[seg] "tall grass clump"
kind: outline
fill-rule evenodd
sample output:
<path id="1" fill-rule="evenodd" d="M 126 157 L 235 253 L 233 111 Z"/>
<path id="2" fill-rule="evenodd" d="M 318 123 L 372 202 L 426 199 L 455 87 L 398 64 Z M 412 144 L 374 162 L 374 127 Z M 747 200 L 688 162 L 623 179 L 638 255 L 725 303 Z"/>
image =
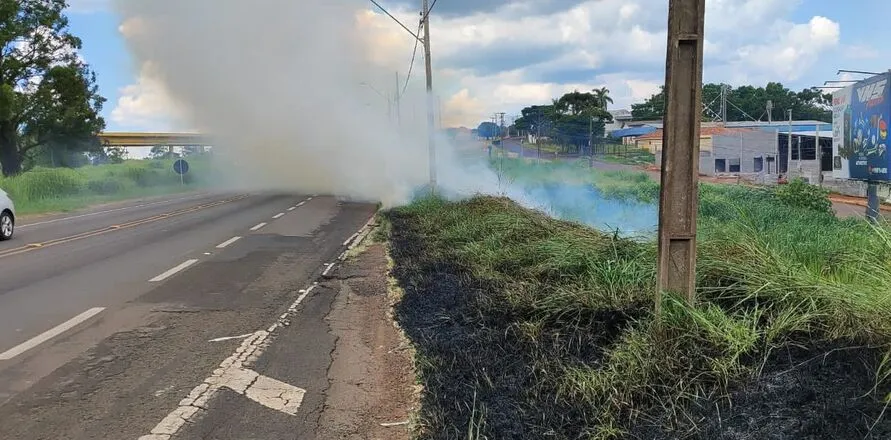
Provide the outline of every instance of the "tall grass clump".
<path id="1" fill-rule="evenodd" d="M 812 203 L 796 204 L 803 196 L 732 186 L 702 185 L 698 244 L 698 300 L 692 304 L 667 293 L 658 318 L 653 312 L 657 248 L 653 241 L 629 240 L 522 208 L 507 199 L 482 197 L 452 203 L 430 197 L 387 213 L 396 274 L 406 292 L 396 316 L 417 347 L 420 380 L 425 390 L 420 413 L 426 427 L 422 438 L 455 438 L 473 422 L 473 408 L 486 407 L 487 421 L 476 433 L 491 438 L 683 438 L 696 437 L 701 419 L 693 408 L 717 406 L 729 393 L 761 374 L 772 354 L 788 346 L 817 347 L 830 346 L 863 347 L 869 353 L 891 353 L 891 226 L 839 219 Z M 659 193 L 649 177 L 639 173 L 591 171 L 551 165 L 529 171 L 529 165 L 505 161 L 505 169 L 527 184 L 559 181 L 586 182 L 618 199 L 653 200 Z M 891 360 L 874 364 L 867 380 L 873 385 L 848 399 L 887 399 L 891 391 Z M 873 424 L 887 423 L 881 405 L 865 406 Z M 850 429 L 860 433 L 860 424 L 851 423 Z M 642 425 L 658 431 L 639 431 Z"/>
<path id="2" fill-rule="evenodd" d="M 0 177 L 0 188 L 7 192 L 13 200 L 19 213 L 26 214 L 50 211 L 75 209 L 93 203 L 104 201 L 187 190 L 196 180 L 192 174 L 184 176 L 183 182 L 171 169 L 172 161 L 127 161 L 121 164 L 109 164 L 76 168 L 36 168 L 13 177 Z M 192 161 L 199 166 L 192 169 L 200 169 L 200 159 Z"/>

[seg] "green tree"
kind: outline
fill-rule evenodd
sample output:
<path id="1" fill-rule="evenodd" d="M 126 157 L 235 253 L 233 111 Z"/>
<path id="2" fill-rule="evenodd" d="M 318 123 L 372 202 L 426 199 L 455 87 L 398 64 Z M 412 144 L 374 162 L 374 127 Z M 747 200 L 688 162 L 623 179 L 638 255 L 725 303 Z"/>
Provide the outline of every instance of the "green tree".
<path id="1" fill-rule="evenodd" d="M 68 32 L 68 18 L 62 13 L 67 6 L 66 0 L 2 0 L 0 4 L 0 42 L 2 46 L 0 57 L 0 162 L 4 176 L 15 175 L 22 171 L 23 162 L 31 151 L 46 145 L 66 145 L 87 150 L 101 147 L 91 140 L 106 124 L 99 115 L 105 100 L 99 95 L 94 73 L 76 56 L 82 41 Z"/>
<path id="2" fill-rule="evenodd" d="M 600 108 L 604 110 L 608 110 L 608 104 L 614 103 L 613 99 L 609 96 L 610 90 L 605 87 L 600 87 L 602 88 L 592 90 L 594 97 Z"/>
<path id="3" fill-rule="evenodd" d="M 122 147 L 118 146 L 108 147 L 105 149 L 105 153 L 109 161 L 110 162 L 116 164 L 122 163 L 126 160 L 128 153 L 126 149 Z"/>
<path id="4" fill-rule="evenodd" d="M 768 115 L 774 120 L 785 120 L 790 109 L 794 119 L 801 120 L 817 120 L 831 123 L 831 94 L 824 94 L 821 90 L 813 88 L 795 92 L 785 87 L 780 83 L 772 82 L 761 88 L 748 85 L 735 88 L 724 85 L 727 89 L 727 121 L 735 121 L 768 120 Z M 665 101 L 664 88 L 643 103 L 632 105 L 632 114 L 635 120 L 657 120 L 663 117 Z M 707 83 L 703 85 L 702 93 L 703 109 L 703 119 L 708 120 L 720 115 L 722 84 Z M 767 114 L 767 101 L 772 101 L 773 107 L 772 114 Z"/>
<path id="5" fill-rule="evenodd" d="M 632 116 L 634 120 L 660 120 L 663 118 L 665 105 L 664 86 L 655 94 L 642 103 L 636 104 L 632 104 Z"/>

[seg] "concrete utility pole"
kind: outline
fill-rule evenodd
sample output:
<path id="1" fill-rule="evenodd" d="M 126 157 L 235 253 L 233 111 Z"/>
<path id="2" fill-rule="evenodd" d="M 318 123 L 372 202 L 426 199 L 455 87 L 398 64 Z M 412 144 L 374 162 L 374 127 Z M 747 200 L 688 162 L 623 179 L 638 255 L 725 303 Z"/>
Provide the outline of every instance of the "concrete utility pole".
<path id="1" fill-rule="evenodd" d="M 423 42 L 425 58 L 427 105 L 428 146 L 429 154 L 429 173 L 431 192 L 435 194 L 437 185 L 436 166 L 435 129 L 433 102 L 432 70 L 430 38 L 429 13 L 428 0 L 423 0 L 421 16 L 423 23 L 424 33 Z"/>
<path id="2" fill-rule="evenodd" d="M 662 292 L 672 292 L 684 295 L 689 303 L 695 300 L 696 228 L 698 201 L 698 183 L 701 110 L 702 106 L 702 86 L 705 0 L 669 0 L 669 6 L 666 75 L 666 93 L 659 217 L 658 276 L 656 294 L 656 317 L 660 315 Z"/>

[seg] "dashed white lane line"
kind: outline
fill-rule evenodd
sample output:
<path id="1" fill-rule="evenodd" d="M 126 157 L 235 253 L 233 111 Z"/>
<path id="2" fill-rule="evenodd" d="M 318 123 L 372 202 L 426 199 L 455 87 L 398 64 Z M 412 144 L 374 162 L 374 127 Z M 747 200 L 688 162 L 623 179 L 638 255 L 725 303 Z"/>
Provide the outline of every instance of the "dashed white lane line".
<path id="1" fill-rule="evenodd" d="M 241 239 L 243 237 L 237 236 L 223 242 L 216 246 L 216 248 L 221 249 L 225 248 L 230 245 Z"/>
<path id="2" fill-rule="evenodd" d="M 150 434 L 142 436 L 138 440 L 170 440 L 185 424 L 190 423 L 208 410 L 211 398 L 222 388 L 228 388 L 266 407 L 291 415 L 296 415 L 306 391 L 294 386 L 259 374 L 247 368 L 259 359 L 263 352 L 271 343 L 278 328 L 290 326 L 290 317 L 295 314 L 299 306 L 318 285 L 317 281 L 305 290 L 300 290 L 300 295 L 282 315 L 268 328 L 248 335 L 239 347 L 230 357 L 223 361 L 213 374 L 193 389 L 187 397 L 181 401 L 177 407 L 152 429 Z M 373 216 L 360 231 L 354 235 L 349 246 L 353 247 L 367 235 L 374 220 Z M 330 263 L 328 270 L 336 263 Z"/>
<path id="3" fill-rule="evenodd" d="M 151 282 L 159 282 L 164 280 L 174 275 L 179 272 L 184 270 L 200 261 L 196 259 L 190 259 L 171 269 L 149 280 Z"/>
<path id="4" fill-rule="evenodd" d="M 264 222 L 264 223 L 257 224 L 257 225 L 251 228 L 250 227 L 250 231 L 256 231 L 266 226 L 268 224 Z"/>
<path id="5" fill-rule="evenodd" d="M 10 360 L 27 351 L 65 332 L 105 310 L 104 306 L 90 309 L 51 329 L 27 341 L 0 354 L 0 360 Z"/>
<path id="6" fill-rule="evenodd" d="M 240 335 L 236 336 L 222 337 L 212 339 L 207 342 L 220 342 L 224 341 L 240 339 L 244 339 L 253 335 L 253 333 L 249 333 L 247 334 Z"/>
<path id="7" fill-rule="evenodd" d="M 277 214 L 271 218 L 275 219 L 278 219 L 284 216 L 286 214 L 284 213 L 279 213 Z"/>
<path id="8" fill-rule="evenodd" d="M 298 208 L 295 206 L 291 206 L 293 207 L 290 207 L 286 210 L 290 212 L 291 211 L 293 211 Z"/>
<path id="9" fill-rule="evenodd" d="M 303 201 L 299 203 L 295 206 L 297 207 L 300 207 L 306 204 L 307 201 Z"/>

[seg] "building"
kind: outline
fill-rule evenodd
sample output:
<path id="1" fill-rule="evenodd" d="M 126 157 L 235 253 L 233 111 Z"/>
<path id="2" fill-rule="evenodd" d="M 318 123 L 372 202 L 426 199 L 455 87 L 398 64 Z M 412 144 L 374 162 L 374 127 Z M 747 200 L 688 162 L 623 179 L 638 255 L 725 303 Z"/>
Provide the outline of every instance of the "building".
<path id="1" fill-rule="evenodd" d="M 777 133 L 750 128 L 708 127 L 701 127 L 700 136 L 700 160 L 699 169 L 701 174 L 710 176 L 729 173 L 734 174 L 776 174 L 777 140 Z M 656 163 L 660 163 L 663 149 L 663 130 L 659 129 L 650 134 L 639 137 L 637 141 L 638 147 L 648 150 L 656 156 Z"/>

